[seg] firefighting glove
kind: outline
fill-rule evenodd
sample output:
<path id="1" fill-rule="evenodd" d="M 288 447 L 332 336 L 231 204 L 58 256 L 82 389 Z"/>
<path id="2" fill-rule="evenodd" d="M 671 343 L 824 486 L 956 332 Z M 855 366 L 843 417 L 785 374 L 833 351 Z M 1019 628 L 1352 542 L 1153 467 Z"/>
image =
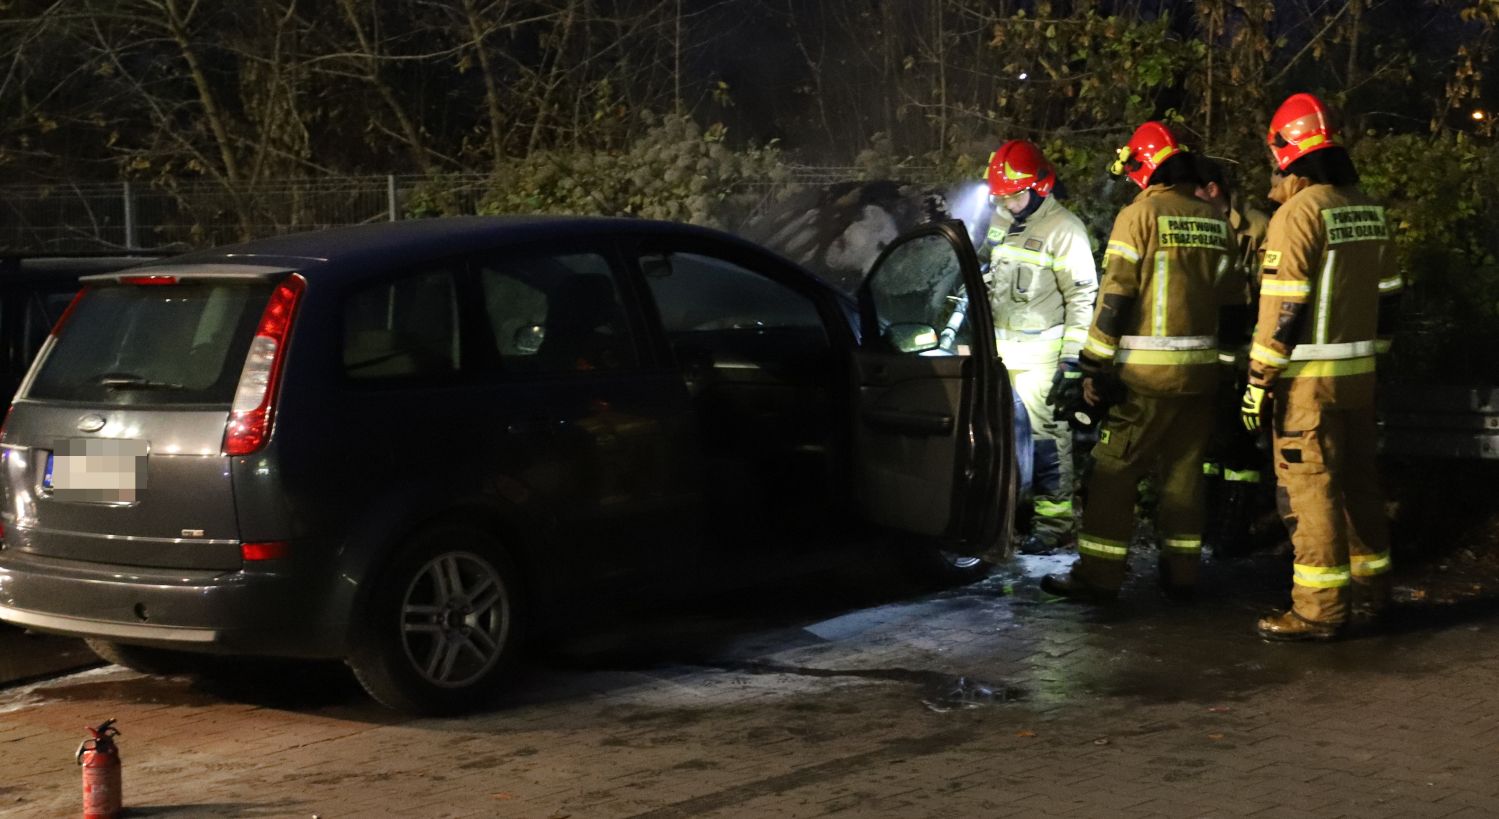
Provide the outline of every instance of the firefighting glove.
<path id="1" fill-rule="evenodd" d="M 1062 358 L 1054 375 L 1050 389 L 1044 401 L 1049 405 L 1059 410 L 1064 409 L 1067 404 L 1071 402 L 1070 396 L 1075 392 L 1080 392 L 1083 373 L 1081 366 L 1077 358 Z"/>
<path id="2" fill-rule="evenodd" d="M 1265 388 L 1250 383 L 1243 394 L 1240 405 L 1241 419 L 1244 426 L 1249 432 L 1255 432 L 1260 429 L 1262 421 L 1262 412 L 1266 393 Z"/>

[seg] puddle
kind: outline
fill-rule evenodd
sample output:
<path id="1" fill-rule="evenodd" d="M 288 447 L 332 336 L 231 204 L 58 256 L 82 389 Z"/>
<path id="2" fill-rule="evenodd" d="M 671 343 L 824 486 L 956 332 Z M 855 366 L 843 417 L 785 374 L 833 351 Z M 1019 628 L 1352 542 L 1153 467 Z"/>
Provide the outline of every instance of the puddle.
<path id="1" fill-rule="evenodd" d="M 807 667 L 761 662 L 738 662 L 734 663 L 716 663 L 711 667 L 748 674 L 779 674 L 825 678 L 848 677 L 914 684 L 922 687 L 926 692 L 921 701 L 927 708 L 939 713 L 948 711 L 1015 702 L 1024 699 L 1026 693 L 1020 687 L 1006 684 L 994 684 L 963 676 L 956 677 L 931 670 L 896 668 L 855 669 L 838 669 Z"/>
<path id="2" fill-rule="evenodd" d="M 1021 698 L 1021 690 L 1011 686 L 993 685 L 966 677 L 959 677 L 940 686 L 920 701 L 930 710 L 939 714 L 954 710 L 964 710 L 1012 702 Z"/>

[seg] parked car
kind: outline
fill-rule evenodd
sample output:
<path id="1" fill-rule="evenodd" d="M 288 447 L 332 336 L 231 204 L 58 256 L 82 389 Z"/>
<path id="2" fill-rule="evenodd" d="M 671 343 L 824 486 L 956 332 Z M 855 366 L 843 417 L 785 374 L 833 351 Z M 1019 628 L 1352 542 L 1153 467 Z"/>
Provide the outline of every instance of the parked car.
<path id="1" fill-rule="evenodd" d="M 982 310 L 952 355 L 936 354 L 942 303 L 922 290 L 958 271 L 973 293 L 982 287 L 972 248 L 959 223 L 929 224 L 889 246 L 855 300 L 759 246 L 708 229 L 636 220 L 457 218 L 368 226 L 268 239 L 85 279 L 86 285 L 47 339 L 0 432 L 0 501 L 5 529 L 0 555 L 0 621 L 87 638 L 101 657 L 149 671 L 195 652 L 345 659 L 374 698 L 397 709 L 438 714 L 473 707 L 493 692 L 524 638 L 564 601 L 588 600 L 599 589 L 629 589 L 714 543 L 763 544 L 773 537 L 824 540 L 871 527 L 898 534 L 953 574 L 980 571 L 976 555 L 1009 541 L 1016 477 L 1010 442 L 1012 396 Z"/>

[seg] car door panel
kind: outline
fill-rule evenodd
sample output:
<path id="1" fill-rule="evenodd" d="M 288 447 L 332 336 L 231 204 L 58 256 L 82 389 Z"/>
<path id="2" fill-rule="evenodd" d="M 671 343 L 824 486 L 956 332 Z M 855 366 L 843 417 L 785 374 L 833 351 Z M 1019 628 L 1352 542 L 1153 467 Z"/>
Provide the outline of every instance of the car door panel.
<path id="1" fill-rule="evenodd" d="M 856 353 L 855 481 L 864 517 L 870 522 L 913 535 L 940 540 L 956 551 L 978 554 L 986 551 L 1012 522 L 1015 473 L 1010 433 L 1012 406 L 1007 375 L 995 352 L 992 327 L 976 258 L 960 223 L 936 223 L 906 234 L 884 250 L 860 291 L 861 346 Z M 952 349 L 901 349 L 899 337 L 938 339 L 937 328 L 947 325 L 954 301 L 934 297 L 933 291 L 956 279 L 963 282 L 975 305 Z M 898 327 L 917 327 L 917 333 L 896 333 Z"/>

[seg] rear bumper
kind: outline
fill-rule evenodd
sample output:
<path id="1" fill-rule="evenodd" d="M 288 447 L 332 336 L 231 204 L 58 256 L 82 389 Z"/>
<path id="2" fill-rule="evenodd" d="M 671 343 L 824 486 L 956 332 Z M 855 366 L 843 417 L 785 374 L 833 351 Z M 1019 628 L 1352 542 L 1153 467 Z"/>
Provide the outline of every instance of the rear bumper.
<path id="1" fill-rule="evenodd" d="M 202 652 L 324 658 L 345 656 L 350 595 L 337 593 L 333 572 L 309 573 L 300 560 L 295 572 L 264 570 L 209 573 L 125 567 L 45 558 L 0 550 L 0 621 L 49 633 Z"/>

